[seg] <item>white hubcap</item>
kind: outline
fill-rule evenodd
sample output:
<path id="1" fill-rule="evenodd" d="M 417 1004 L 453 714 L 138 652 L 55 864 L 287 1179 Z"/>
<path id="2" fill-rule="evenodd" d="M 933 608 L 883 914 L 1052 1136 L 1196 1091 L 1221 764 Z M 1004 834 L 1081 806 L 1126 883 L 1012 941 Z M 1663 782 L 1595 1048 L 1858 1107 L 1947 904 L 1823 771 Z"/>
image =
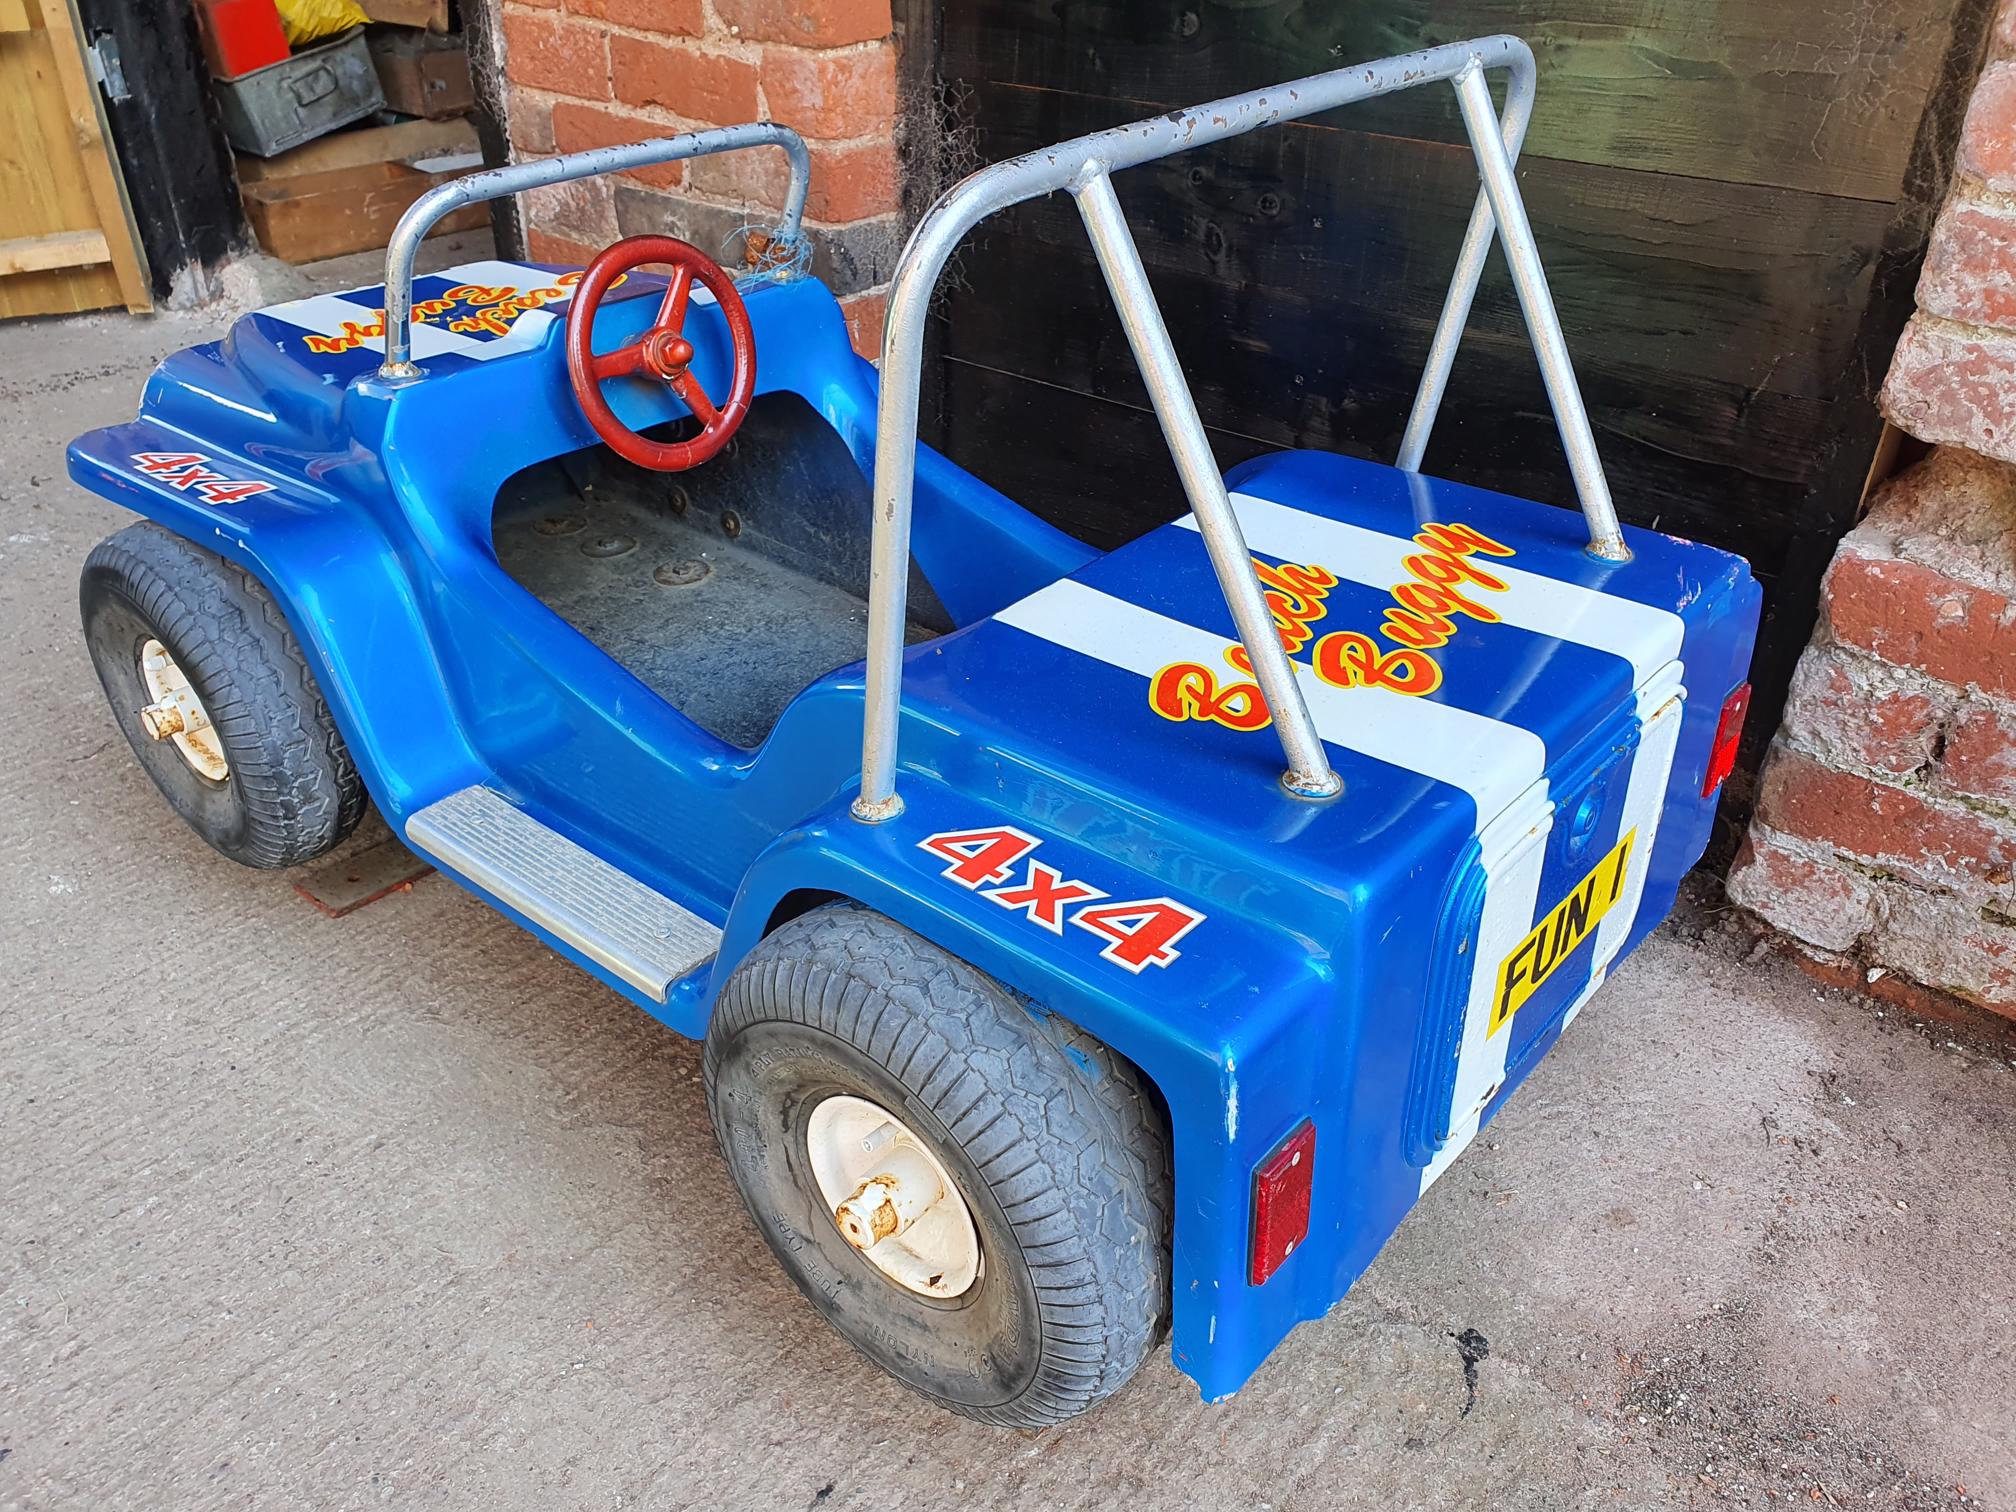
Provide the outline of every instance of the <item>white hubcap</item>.
<path id="1" fill-rule="evenodd" d="M 936 1298 L 956 1298 L 972 1287 L 981 1272 L 981 1252 L 971 1215 L 951 1176 L 933 1152 L 898 1118 L 874 1102 L 845 1095 L 827 1098 L 812 1109 L 807 1128 L 808 1157 L 823 1200 L 844 1238 L 887 1276 L 913 1292 Z"/>
<path id="2" fill-rule="evenodd" d="M 220 740 L 204 707 L 182 670 L 162 643 L 151 638 L 140 648 L 139 671 L 151 702 L 137 712 L 142 727 L 153 740 L 171 740 L 184 760 L 201 776 L 220 783 L 230 775 Z"/>

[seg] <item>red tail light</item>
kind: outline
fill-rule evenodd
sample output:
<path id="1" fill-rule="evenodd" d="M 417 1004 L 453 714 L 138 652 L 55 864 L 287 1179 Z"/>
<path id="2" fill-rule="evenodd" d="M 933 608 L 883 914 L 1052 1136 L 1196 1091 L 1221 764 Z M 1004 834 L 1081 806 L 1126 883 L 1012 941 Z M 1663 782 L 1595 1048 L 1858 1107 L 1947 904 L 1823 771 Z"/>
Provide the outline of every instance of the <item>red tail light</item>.
<path id="1" fill-rule="evenodd" d="M 1702 788 L 1702 796 L 1706 797 L 1717 791 L 1733 770 L 1751 694 L 1751 686 L 1747 682 L 1738 686 L 1725 701 L 1717 728 Z"/>
<path id="2" fill-rule="evenodd" d="M 1307 1235 L 1310 1218 L 1313 1162 L 1316 1132 L 1311 1121 L 1304 1119 L 1257 1168 L 1254 1177 L 1250 1280 L 1253 1285 L 1265 1284 Z"/>

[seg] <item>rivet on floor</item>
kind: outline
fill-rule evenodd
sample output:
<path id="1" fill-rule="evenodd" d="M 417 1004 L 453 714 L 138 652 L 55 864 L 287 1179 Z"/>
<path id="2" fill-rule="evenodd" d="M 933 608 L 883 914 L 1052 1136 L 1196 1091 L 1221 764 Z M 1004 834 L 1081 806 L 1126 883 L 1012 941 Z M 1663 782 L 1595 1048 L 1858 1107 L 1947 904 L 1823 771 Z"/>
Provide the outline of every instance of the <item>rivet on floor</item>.
<path id="1" fill-rule="evenodd" d="M 568 514 L 545 517 L 536 523 L 535 529 L 542 535 L 553 537 L 565 536 L 575 534 L 584 529 L 587 523 L 584 516 Z"/>
<path id="2" fill-rule="evenodd" d="M 580 549 L 583 554 L 592 558 L 613 558 L 627 553 L 635 549 L 638 543 L 634 537 L 621 534 L 604 534 L 591 537 L 582 543 Z"/>
<path id="3" fill-rule="evenodd" d="M 666 502 L 667 506 L 674 515 L 684 515 L 688 510 L 690 501 L 686 489 L 678 483 L 671 483 L 667 485 Z"/>
<path id="4" fill-rule="evenodd" d="M 725 534 L 732 538 L 738 537 L 741 532 L 742 524 L 739 514 L 732 510 L 723 510 L 721 517 L 721 524 Z"/>
<path id="5" fill-rule="evenodd" d="M 662 563 L 653 571 L 654 580 L 662 586 L 688 586 L 698 583 L 711 574 L 711 564 L 699 559 L 682 559 Z"/>

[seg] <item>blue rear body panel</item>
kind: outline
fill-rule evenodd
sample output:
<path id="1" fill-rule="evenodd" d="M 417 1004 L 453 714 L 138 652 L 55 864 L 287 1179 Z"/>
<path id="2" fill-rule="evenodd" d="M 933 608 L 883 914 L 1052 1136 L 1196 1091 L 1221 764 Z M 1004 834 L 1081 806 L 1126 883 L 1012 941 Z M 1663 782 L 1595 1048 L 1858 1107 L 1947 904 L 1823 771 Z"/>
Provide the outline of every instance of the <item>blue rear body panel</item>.
<path id="1" fill-rule="evenodd" d="M 494 262 L 419 281 L 421 382 L 391 388 L 377 382 L 376 289 L 245 316 L 223 341 L 176 354 L 150 380 L 137 421 L 82 436 L 70 450 L 73 477 L 256 572 L 288 613 L 379 807 L 396 829 L 428 802 L 479 782 L 725 930 L 719 956 L 657 1004 L 545 938 L 683 1034 L 704 1034 L 714 985 L 807 894 L 851 896 L 919 931 L 1114 1046 L 1152 1076 L 1170 1108 L 1176 1167 L 1174 1357 L 1212 1399 L 1237 1390 L 1295 1323 L 1332 1307 L 1418 1198 L 1534 1066 L 1615 963 L 1661 920 L 1706 843 L 1715 803 L 1701 788 L 1723 699 L 1746 677 L 1760 594 L 1739 558 L 1653 533 L 1627 529 L 1630 563 L 1593 561 L 1576 513 L 1325 454 L 1284 452 L 1228 477 L 1256 561 L 1282 574 L 1301 676 L 1346 792 L 1316 804 L 1283 793 L 1275 734 L 1240 724 L 1231 625 L 1196 532 L 1180 521 L 1101 557 L 926 450 L 920 451 L 915 559 L 959 629 L 909 651 L 903 692 L 901 818 L 872 828 L 846 816 L 858 772 L 863 690 L 858 663 L 813 682 L 753 752 L 696 727 L 505 574 L 490 543 L 498 486 L 523 467 L 595 444 L 568 388 L 559 334 L 571 282 L 552 269 Z M 798 393 L 870 470 L 877 383 L 825 289 L 807 280 L 750 289 L 760 392 Z M 1269 1283 L 1248 1284 L 1252 1171 L 1303 1118 L 1317 1125 L 1311 1232 Z M 1011 829 L 1029 842 L 1002 875 L 966 886 L 942 837 Z M 600 315 L 599 348 L 647 324 L 659 284 L 643 274 Z M 721 392 L 727 343 L 717 312 L 697 305 L 689 324 L 701 385 Z M 1053 919 L 1008 897 L 1038 862 L 1084 890 Z M 616 407 L 638 427 L 683 413 L 670 394 L 638 385 Z M 1395 606 L 1451 604 L 1439 581 L 1462 603 L 1389 631 Z M 1404 649 L 1413 691 L 1380 684 Z M 1188 920 L 1157 952 L 1149 933 Z"/>

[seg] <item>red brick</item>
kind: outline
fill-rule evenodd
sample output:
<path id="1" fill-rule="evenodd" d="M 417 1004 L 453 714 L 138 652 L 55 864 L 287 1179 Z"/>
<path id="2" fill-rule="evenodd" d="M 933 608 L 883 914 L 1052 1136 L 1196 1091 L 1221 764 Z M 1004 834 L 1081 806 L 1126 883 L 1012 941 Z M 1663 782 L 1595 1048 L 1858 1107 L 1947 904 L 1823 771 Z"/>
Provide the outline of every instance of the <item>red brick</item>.
<path id="1" fill-rule="evenodd" d="M 510 135 L 513 146 L 521 153 L 534 156 L 549 156 L 556 151 L 550 108 L 548 104 L 521 91 L 511 91 L 509 99 Z"/>
<path id="2" fill-rule="evenodd" d="M 1938 990 L 2016 1017 L 2016 934 L 2007 911 L 1975 895 L 1897 885 L 1890 890 L 1883 921 L 1872 941 L 1875 958 Z"/>
<path id="3" fill-rule="evenodd" d="M 563 0 L 510 0 L 511 6 L 520 6 L 536 9 L 557 9 L 561 4 Z"/>
<path id="4" fill-rule="evenodd" d="M 689 161 L 688 183 L 695 193 L 721 202 L 779 210 L 784 205 L 789 183 L 789 165 L 781 151 L 759 149 L 709 155 Z M 815 186 L 820 173 L 815 161 L 812 174 Z"/>
<path id="5" fill-rule="evenodd" d="M 1896 776 L 1912 772 L 1930 762 L 1941 722 L 1952 696 L 1937 697 L 1922 688 L 1898 685 L 1903 675 L 1882 664 L 1848 656 L 1835 649 L 1814 646 L 1801 658 L 1790 692 L 1784 722 L 1785 731 L 1800 745 Z"/>
<path id="6" fill-rule="evenodd" d="M 2003 328 L 2016 327 L 2016 214 L 1985 205 L 1954 200 L 1942 211 L 1931 238 L 1917 291 L 1917 303 L 1923 309 L 1947 319 Z"/>
<path id="7" fill-rule="evenodd" d="M 805 212 L 810 220 L 830 225 L 845 224 L 889 213 L 899 207 L 900 193 L 897 157 L 892 143 L 875 142 L 842 148 L 816 143 L 811 146 L 811 180 Z M 780 153 L 759 151 L 718 154 L 691 162 L 689 183 L 696 192 L 722 202 L 782 209 L 789 183 L 788 163 Z"/>
<path id="8" fill-rule="evenodd" d="M 521 199 L 527 225 L 587 247 L 601 247 L 620 238 L 614 210 L 613 179 L 606 177 L 596 177 L 560 183 L 526 191 Z"/>
<path id="9" fill-rule="evenodd" d="M 1956 580 L 2016 599 L 2016 466 L 1954 446 L 1942 446 L 1880 488 L 1863 522 L 1843 544 L 1870 556 L 1907 558 Z"/>
<path id="10" fill-rule="evenodd" d="M 1913 873 L 1938 885 L 1965 877 L 2001 886 L 2016 876 L 2016 833 L 1968 810 L 1932 803 L 1915 791 L 1876 782 L 1858 775 L 1829 769 L 1796 752 L 1779 747 L 1765 768 L 1757 812 L 1759 821 L 1785 834 L 1821 843 L 1858 858 Z"/>
<path id="11" fill-rule="evenodd" d="M 534 261 L 577 266 L 583 266 L 602 250 L 535 227 L 527 232 L 528 253 Z"/>
<path id="12" fill-rule="evenodd" d="M 1845 548 L 1837 554 L 1826 583 L 1828 614 L 1836 638 L 1896 665 L 1911 667 L 1959 686 L 1973 685 L 2005 697 L 2016 694 L 2016 617 L 2009 600 L 1994 591 L 1963 583 L 1914 562 L 1869 557 Z"/>
<path id="13" fill-rule="evenodd" d="M 1953 1025 L 1994 1038 L 2006 1032 L 2006 1019 L 2016 1018 L 2016 1003 L 2002 1006 L 1978 1002 L 1924 985 L 1895 970 L 1886 970 L 1872 982 L 1865 967 L 1857 961 L 1815 957 L 1795 947 L 1782 953 L 1814 979 L 1840 991 L 1855 993 L 1904 1009 L 1915 1017 Z"/>
<path id="14" fill-rule="evenodd" d="M 1942 789 L 2005 804 L 2016 805 L 2016 708 L 1981 698 L 1964 702 L 1949 729 L 1934 780 Z"/>
<path id="15" fill-rule="evenodd" d="M 605 32 L 589 23 L 507 10 L 504 14 L 506 76 L 513 82 L 580 98 L 607 99 L 610 95 L 609 57 Z"/>
<path id="16" fill-rule="evenodd" d="M 690 44 L 667 44 L 619 35 L 609 39 L 616 97 L 626 103 L 662 108 L 686 119 L 732 125 L 754 119 L 758 113 L 757 68 L 737 58 L 705 52 Z"/>
<path id="17" fill-rule="evenodd" d="M 558 151 L 569 152 L 626 144 L 669 134 L 667 128 L 649 121 L 565 101 L 556 103 L 552 110 L 552 132 Z M 654 187 L 664 189 L 676 187 L 684 178 L 684 164 L 676 162 L 631 170 L 625 175 Z"/>
<path id="18" fill-rule="evenodd" d="M 841 308 L 846 320 L 852 344 L 857 353 L 871 360 L 878 360 L 880 356 L 884 320 L 887 306 L 887 289 L 866 292 L 851 296 L 841 301 Z"/>
<path id="19" fill-rule="evenodd" d="M 811 151 L 812 171 L 806 213 L 811 220 L 831 224 L 844 224 L 890 213 L 900 206 L 900 172 L 894 141 L 881 140 L 848 147 L 814 145 Z"/>
<path id="20" fill-rule="evenodd" d="M 1977 83 L 1962 129 L 1956 165 L 1959 172 L 1977 179 L 1996 192 L 2016 192 L 2016 62 L 1996 62 L 1986 67 Z"/>
<path id="21" fill-rule="evenodd" d="M 1918 314 L 1908 325 L 1894 358 L 1881 395 L 1882 412 L 1902 429 L 1924 440 L 1958 445 L 2006 461 L 2016 461 L 2016 336 L 1974 333 Z"/>
<path id="22" fill-rule="evenodd" d="M 680 36 L 699 36 L 704 29 L 705 21 L 701 0 L 586 0 L 600 5 L 601 12 L 611 24 Z"/>
<path id="23" fill-rule="evenodd" d="M 1852 949 L 1877 918 L 1874 886 L 1866 877 L 1840 866 L 1794 853 L 1765 831 L 1751 830 L 1731 872 L 1728 889 L 1731 898 L 1786 933 L 1823 950 L 1842 952 Z"/>
<path id="24" fill-rule="evenodd" d="M 876 134 L 892 137 L 896 111 L 896 56 L 894 46 L 882 45 L 860 50 L 836 53 L 788 47 L 766 47 L 762 58 L 763 86 L 769 116 L 812 139 L 841 139 Z"/>
<path id="25" fill-rule="evenodd" d="M 741 39 L 816 47 L 833 47 L 879 39 L 891 34 L 893 26 L 890 0 L 716 0 L 716 13 Z"/>

